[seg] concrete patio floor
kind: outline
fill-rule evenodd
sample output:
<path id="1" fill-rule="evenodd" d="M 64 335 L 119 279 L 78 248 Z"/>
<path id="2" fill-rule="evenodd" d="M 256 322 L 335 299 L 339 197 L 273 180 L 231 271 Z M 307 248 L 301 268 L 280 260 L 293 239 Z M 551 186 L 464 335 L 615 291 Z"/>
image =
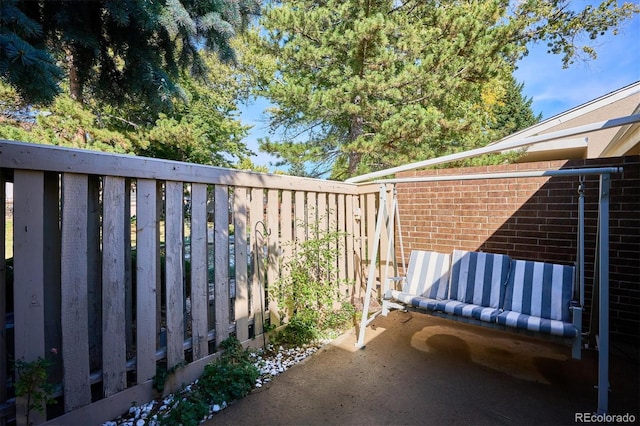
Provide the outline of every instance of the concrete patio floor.
<path id="1" fill-rule="evenodd" d="M 213 417 L 206 425 L 512 425 L 532 424 L 549 425 L 575 424 L 576 413 L 591 413 L 596 412 L 597 352 L 583 351 L 583 361 L 571 360 L 569 348 L 521 335 L 469 325 L 416 313 L 393 312 L 387 317 L 377 317 L 367 331 L 366 348 L 355 349 L 356 331 L 348 332 L 306 360 L 277 377 L 267 386 L 234 403 Z M 617 355 L 611 351 L 609 414 L 633 414 L 636 425 L 640 420 L 640 378 L 637 358 Z"/>

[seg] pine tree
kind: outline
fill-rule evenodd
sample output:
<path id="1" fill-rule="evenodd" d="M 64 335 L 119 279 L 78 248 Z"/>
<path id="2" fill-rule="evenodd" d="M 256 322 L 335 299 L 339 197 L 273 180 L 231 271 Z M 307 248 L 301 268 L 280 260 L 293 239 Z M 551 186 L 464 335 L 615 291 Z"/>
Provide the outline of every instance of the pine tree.
<path id="1" fill-rule="evenodd" d="M 531 126 L 539 122 L 542 118 L 542 114 L 535 114 L 532 109 L 532 98 L 527 98 L 523 94 L 524 83 L 518 83 L 512 74 L 505 81 L 505 92 L 500 101 L 494 108 L 493 119 L 490 127 L 496 131 L 496 137 L 500 138 Z"/>
<path id="2" fill-rule="evenodd" d="M 184 98 L 184 93 L 176 82 L 181 70 L 186 70 L 193 75 L 201 77 L 206 76 L 206 66 L 201 55 L 202 48 L 216 52 L 223 61 L 231 61 L 235 58 L 230 43 L 233 36 L 247 24 L 248 16 L 259 12 L 258 0 L 185 1 L 169 0 L 165 2 L 128 0 L 71 1 L 55 0 L 41 1 L 23 0 L 3 0 L 0 36 L 0 76 L 19 91 L 28 101 L 51 101 L 59 91 L 63 72 L 69 76 L 68 90 L 73 99 L 82 101 L 87 97 L 113 104 L 140 103 L 151 112 L 150 116 L 159 111 L 171 111 L 175 99 Z"/>
<path id="3" fill-rule="evenodd" d="M 268 97 L 275 106 L 269 110 L 272 129 L 281 140 L 265 139 L 260 148 L 301 170 L 313 169 L 300 164 L 311 163 L 319 175 L 330 171 L 333 178 L 339 179 L 400 164 L 482 146 L 502 134 L 501 128 L 521 125 L 508 122 L 502 105 L 513 107 L 512 100 L 503 97 L 519 90 L 508 86 L 514 67 L 530 42 L 547 41 L 551 52 L 562 54 L 565 64 L 570 64 L 579 52 L 594 54 L 592 47 L 575 45 L 582 33 L 594 38 L 636 13 L 640 8 L 631 4 L 617 6 L 613 0 L 604 1 L 598 8 L 587 6 L 576 13 L 569 8 L 570 0 L 533 0 L 513 3 L 507 0 L 442 1 L 341 0 L 284 0 L 265 10 L 260 21 L 261 26 L 248 36 L 250 50 L 246 58 L 257 73 L 259 94 Z"/>

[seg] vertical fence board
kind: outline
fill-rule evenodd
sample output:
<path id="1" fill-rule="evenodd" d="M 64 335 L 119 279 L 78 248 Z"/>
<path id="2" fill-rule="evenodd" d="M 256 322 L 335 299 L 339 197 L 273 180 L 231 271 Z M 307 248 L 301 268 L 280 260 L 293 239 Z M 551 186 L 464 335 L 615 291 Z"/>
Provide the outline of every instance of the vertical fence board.
<path id="1" fill-rule="evenodd" d="M 280 262 L 282 266 L 280 273 L 283 279 L 290 272 L 286 265 L 290 262 L 293 251 L 293 234 L 292 199 L 292 192 L 290 191 L 283 190 L 281 195 L 280 220 L 281 231 L 278 250 L 279 254 Z M 291 312 L 287 312 L 287 317 Z"/>
<path id="2" fill-rule="evenodd" d="M 191 320 L 193 361 L 208 355 L 208 319 L 207 315 L 208 299 L 208 275 L 207 252 L 207 184 L 193 184 L 191 191 L 191 304 Z"/>
<path id="3" fill-rule="evenodd" d="M 236 336 L 239 341 L 243 342 L 249 339 L 249 311 L 250 303 L 249 296 L 247 262 L 247 192 L 246 188 L 236 187 L 234 191 L 234 200 L 233 204 L 234 214 L 234 254 L 235 276 L 235 308 Z"/>
<path id="4" fill-rule="evenodd" d="M 295 191 L 295 203 L 294 207 L 295 223 L 295 239 L 298 244 L 303 243 L 307 237 L 305 221 L 306 215 L 306 209 L 305 192 L 301 191 Z"/>
<path id="5" fill-rule="evenodd" d="M 45 356 L 44 303 L 44 178 L 43 172 L 16 170 L 14 174 L 14 283 L 20 283 L 21 291 L 14 291 L 14 317 L 15 359 L 29 362 Z M 16 406 L 16 416 L 19 424 L 24 420 L 27 412 L 26 399 L 17 397 Z M 30 418 L 37 424 L 46 419 L 33 411 Z"/>
<path id="6" fill-rule="evenodd" d="M 317 219 L 320 235 L 326 233 L 328 225 L 327 197 L 327 194 L 323 193 L 319 193 L 317 196 Z"/>
<path id="7" fill-rule="evenodd" d="M 156 181 L 148 179 L 138 179 L 137 184 L 136 215 L 136 350 L 136 380 L 138 384 L 143 383 L 153 377 L 156 373 L 156 337 L 157 333 L 156 318 L 156 292 L 160 294 L 158 268 L 158 226 L 156 190 Z"/>
<path id="8" fill-rule="evenodd" d="M 184 186 L 182 182 L 167 181 L 165 188 L 166 211 L 165 220 L 166 304 L 166 330 L 167 352 L 167 368 L 170 369 L 184 362 L 184 294 L 183 290 L 184 280 L 183 235 L 183 192 Z"/>
<path id="9" fill-rule="evenodd" d="M 358 275 L 357 265 L 359 261 L 359 251 L 356 244 L 356 236 L 359 229 L 359 225 L 361 218 L 359 211 L 356 207 L 358 196 L 348 195 L 345 198 L 346 233 L 347 231 L 346 246 L 346 259 L 345 257 L 346 264 L 347 276 L 351 280 L 350 287 L 350 295 L 354 303 L 355 290 L 357 285 Z"/>
<path id="10" fill-rule="evenodd" d="M 3 238 L 3 242 L 0 246 L 0 341 L 0 345 L 6 345 L 7 338 L 5 321 L 7 309 L 7 302 L 6 297 L 7 293 L 6 270 L 6 249 L 5 245 L 7 241 L 5 236 L 6 234 L 6 181 L 4 170 L 0 168 L 0 210 L 2 213 L 0 216 L 0 234 Z M 0 405 L 3 405 L 7 399 L 7 390 L 6 386 L 7 380 L 7 368 L 8 356 L 6 346 L 0 346 Z M 0 426 L 6 426 L 6 417 L 0 414 Z"/>
<path id="11" fill-rule="evenodd" d="M 331 193 L 327 195 L 327 212 L 328 228 L 330 232 L 337 232 L 337 208 L 336 203 L 337 199 L 336 194 Z"/>
<path id="12" fill-rule="evenodd" d="M 280 211 L 281 221 L 280 255 L 282 259 L 282 263 L 286 265 L 292 254 L 292 246 L 294 231 L 293 227 L 292 206 L 292 191 L 282 191 L 282 202 Z"/>
<path id="13" fill-rule="evenodd" d="M 315 227 L 317 234 L 317 238 L 326 238 L 328 230 L 328 224 L 329 224 L 327 207 L 327 194 L 323 193 L 319 193 L 317 196 L 317 210 L 316 223 L 312 225 Z M 330 269 L 326 269 L 329 265 L 324 265 L 326 275 L 322 278 L 326 280 L 330 279 L 329 274 Z M 328 244 L 323 247 L 323 250 L 330 249 Z"/>
<path id="14" fill-rule="evenodd" d="M 306 195 L 306 200 L 307 200 L 305 224 L 307 230 L 306 234 L 308 239 L 315 238 L 314 232 L 317 232 L 318 208 L 317 204 L 318 194 L 314 192 L 308 192 Z"/>
<path id="15" fill-rule="evenodd" d="M 340 252 L 338 259 L 338 277 L 341 283 L 345 283 L 347 276 L 347 255 L 349 252 L 347 251 L 346 240 L 350 236 L 344 235 L 339 240 L 338 244 Z M 336 228 L 339 233 L 347 233 L 345 216 L 346 212 L 345 198 L 345 194 L 338 194 L 336 201 Z M 350 221 L 354 220 L 352 215 L 349 218 Z M 342 289 L 346 291 L 346 288 Z"/>
<path id="16" fill-rule="evenodd" d="M 279 238 L 279 203 L 278 190 L 272 189 L 267 190 L 267 227 L 270 233 L 268 248 L 267 273 L 267 288 L 278 280 L 279 276 L 279 271 L 277 257 L 277 249 Z M 270 324 L 277 326 L 281 324 L 281 319 L 278 313 L 277 302 L 273 301 L 269 301 L 268 305 Z"/>
<path id="17" fill-rule="evenodd" d="M 123 178 L 106 176 L 104 180 L 103 187 L 103 317 L 103 390 L 106 398 L 126 388 L 126 351 L 125 326 L 125 232 L 123 228 L 125 213 L 125 182 Z"/>
<path id="18" fill-rule="evenodd" d="M 251 198 L 250 211 L 251 235 L 253 258 L 253 269 L 251 299 L 252 313 L 254 320 L 254 335 L 258 336 L 263 333 L 264 321 L 264 266 L 262 260 L 262 249 L 264 242 L 263 230 L 264 218 L 264 193 L 262 189 L 255 188 L 251 190 Z"/>
<path id="19" fill-rule="evenodd" d="M 229 202 L 228 187 L 224 185 L 215 185 L 215 212 L 214 216 L 215 220 L 214 231 L 215 235 L 214 248 L 214 267 L 215 281 L 214 285 L 215 321 L 215 333 L 216 347 L 229 336 L 230 308 L 229 273 Z"/>
<path id="20" fill-rule="evenodd" d="M 61 312 L 62 334 L 62 348 L 64 371 L 64 381 L 63 379 L 65 413 L 91 403 L 89 352 L 88 321 L 88 279 L 87 262 L 82 260 L 87 259 L 87 239 L 88 183 L 87 176 L 67 173 L 63 175 L 62 231 L 61 242 L 61 280 L 63 284 L 61 291 L 61 302 L 65 309 Z"/>
<path id="21" fill-rule="evenodd" d="M 125 322 L 126 344 L 126 350 L 129 354 L 133 347 L 133 285 L 131 265 L 131 179 L 125 179 L 125 191 L 124 212 L 123 223 L 124 231 L 125 277 Z"/>

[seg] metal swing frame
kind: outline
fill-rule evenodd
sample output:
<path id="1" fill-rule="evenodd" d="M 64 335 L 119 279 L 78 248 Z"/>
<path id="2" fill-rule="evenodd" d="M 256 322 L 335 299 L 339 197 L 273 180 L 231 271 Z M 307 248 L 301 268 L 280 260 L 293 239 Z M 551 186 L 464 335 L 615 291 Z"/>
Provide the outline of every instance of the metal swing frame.
<path id="1" fill-rule="evenodd" d="M 364 349 L 366 327 L 381 311 L 376 312 L 370 316 L 369 312 L 373 288 L 375 283 L 377 260 L 383 228 L 386 226 L 388 239 L 387 260 L 394 249 L 394 220 L 398 225 L 402 260 L 404 265 L 404 250 L 400 225 L 396 183 L 511 178 L 535 177 L 580 176 L 578 210 L 577 261 L 577 284 L 579 288 L 579 306 L 573 308 L 581 319 L 584 302 L 584 177 L 588 175 L 599 175 L 599 186 L 598 237 L 596 241 L 597 256 L 595 260 L 598 273 L 594 286 L 599 286 L 598 349 L 598 414 L 606 414 L 608 409 L 609 371 L 609 210 L 610 174 L 622 172 L 622 168 L 614 167 L 586 168 L 555 170 L 462 175 L 390 179 L 373 181 L 380 185 L 379 206 L 369 268 L 362 316 L 356 346 Z M 388 209 L 387 184 L 393 184 L 393 195 L 390 211 Z M 388 262 L 381 280 L 386 280 L 388 273 Z"/>

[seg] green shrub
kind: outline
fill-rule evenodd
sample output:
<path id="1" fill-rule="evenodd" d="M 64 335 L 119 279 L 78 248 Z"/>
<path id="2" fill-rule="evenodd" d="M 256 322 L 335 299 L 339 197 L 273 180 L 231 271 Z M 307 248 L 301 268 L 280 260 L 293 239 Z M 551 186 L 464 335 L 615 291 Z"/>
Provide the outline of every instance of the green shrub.
<path id="1" fill-rule="evenodd" d="M 176 401 L 167 415 L 160 419 L 160 424 L 192 426 L 198 425 L 209 412 L 212 405 L 217 404 L 221 405 L 244 397 L 252 390 L 259 375 L 259 371 L 253 364 L 249 354 L 233 335 L 222 342 L 220 346 L 223 351 L 222 356 L 205 367 L 203 375 L 199 379 L 197 383 L 192 385 L 190 391 L 180 395 L 176 395 Z"/>
<path id="2" fill-rule="evenodd" d="M 317 340 L 327 329 L 338 328 L 343 329 L 347 323 L 352 324 L 354 307 L 347 302 L 340 290 L 347 282 L 339 279 L 338 261 L 342 253 L 346 234 L 342 232 L 328 231 L 320 227 L 321 220 L 310 226 L 308 239 L 302 242 L 297 241 L 292 244 L 292 256 L 282 265 L 284 272 L 281 279 L 272 284 L 269 293 L 270 300 L 277 303 L 280 316 L 288 320 L 286 329 L 274 336 L 275 343 L 282 344 L 303 345 Z"/>

